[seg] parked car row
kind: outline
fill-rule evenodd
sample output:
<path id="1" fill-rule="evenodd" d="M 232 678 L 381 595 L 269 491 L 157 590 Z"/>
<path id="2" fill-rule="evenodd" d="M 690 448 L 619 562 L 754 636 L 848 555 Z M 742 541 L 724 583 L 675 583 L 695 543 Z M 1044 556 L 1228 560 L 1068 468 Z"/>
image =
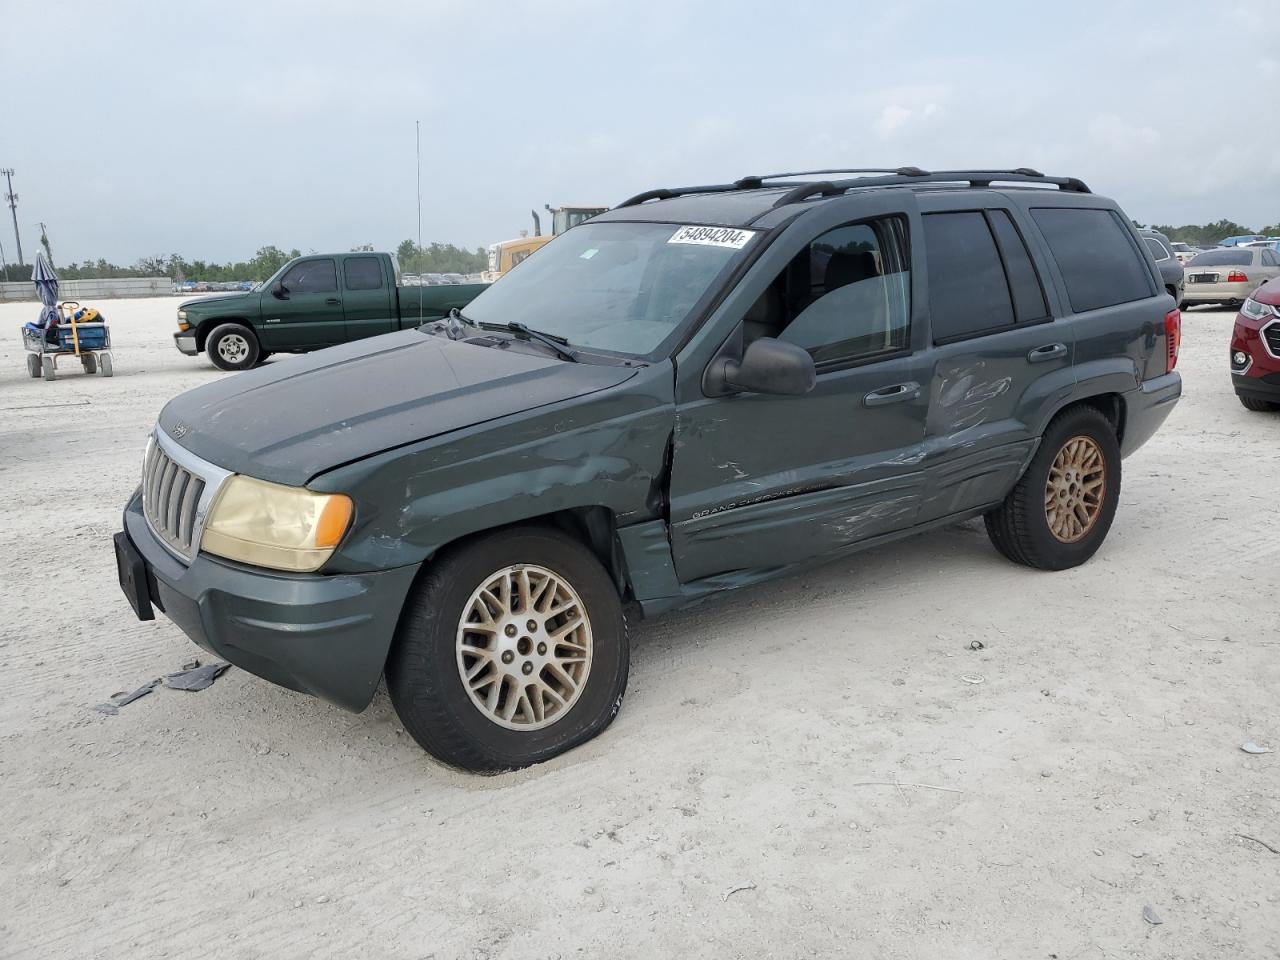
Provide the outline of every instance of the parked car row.
<path id="1" fill-rule="evenodd" d="M 172 292 L 179 294 L 210 292 L 224 292 L 247 291 L 252 290 L 256 284 L 249 280 L 221 282 L 215 282 L 188 280 L 174 283 Z"/>
<path id="2" fill-rule="evenodd" d="M 479 274 L 464 275 L 456 273 L 443 273 L 409 274 L 401 274 L 400 285 L 405 286 L 462 285 L 482 282 Z"/>

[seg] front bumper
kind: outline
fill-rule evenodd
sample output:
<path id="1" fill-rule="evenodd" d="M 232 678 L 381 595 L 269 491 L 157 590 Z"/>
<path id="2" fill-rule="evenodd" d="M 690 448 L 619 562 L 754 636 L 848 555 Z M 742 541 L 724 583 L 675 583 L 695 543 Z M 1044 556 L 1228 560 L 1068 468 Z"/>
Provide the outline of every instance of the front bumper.
<path id="1" fill-rule="evenodd" d="M 1144 381 L 1138 389 L 1124 394 L 1125 408 L 1124 428 L 1121 443 L 1122 456 L 1127 457 L 1148 441 L 1165 421 L 1182 394 L 1182 379 L 1178 372 L 1175 371 Z"/>
<path id="2" fill-rule="evenodd" d="M 194 330 L 175 332 L 173 336 L 176 348 L 183 354 L 193 356 L 199 353 L 196 334 Z"/>
<path id="3" fill-rule="evenodd" d="M 200 555 L 187 567 L 174 558 L 152 534 L 143 516 L 140 491 L 131 498 L 124 511 L 124 531 L 117 543 L 122 588 L 128 593 L 127 558 L 140 556 L 138 593 L 143 604 L 138 616 L 147 620 L 152 603 L 199 646 L 264 679 L 359 712 L 368 705 L 378 685 L 402 607 L 418 568 L 411 566 L 372 573 L 332 575 L 275 573 Z"/>

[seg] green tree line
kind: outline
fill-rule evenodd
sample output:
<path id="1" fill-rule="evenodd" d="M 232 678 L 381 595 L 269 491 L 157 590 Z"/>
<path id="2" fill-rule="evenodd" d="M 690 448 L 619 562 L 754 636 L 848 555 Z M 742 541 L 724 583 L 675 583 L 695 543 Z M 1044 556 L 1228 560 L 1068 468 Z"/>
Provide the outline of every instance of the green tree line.
<path id="1" fill-rule="evenodd" d="M 1228 220 L 1224 219 L 1215 222 L 1201 225 L 1185 225 L 1181 226 L 1155 225 L 1151 228 L 1164 234 L 1171 240 L 1196 245 L 1214 245 L 1226 237 L 1258 234 L 1266 236 L 1280 236 L 1280 224 L 1275 224 L 1256 230 Z"/>
<path id="2" fill-rule="evenodd" d="M 261 281 L 269 277 L 286 262 L 303 254 L 297 248 L 287 251 L 271 245 L 258 249 L 253 258 L 246 261 L 218 263 L 186 259 L 178 254 L 141 258 L 131 266 L 118 265 L 102 258 L 67 264 L 55 264 L 55 270 L 61 279 L 96 279 L 153 276 L 166 276 L 175 281 L 204 281 L 208 282 Z M 472 251 L 450 244 L 434 242 L 425 247 L 419 247 L 411 240 L 406 240 L 395 249 L 403 273 L 475 273 L 487 269 L 487 255 L 482 247 Z M 26 280 L 30 278 L 31 265 L 7 264 L 9 280 Z M 372 245 L 366 244 L 351 248 L 355 251 L 373 251 Z"/>

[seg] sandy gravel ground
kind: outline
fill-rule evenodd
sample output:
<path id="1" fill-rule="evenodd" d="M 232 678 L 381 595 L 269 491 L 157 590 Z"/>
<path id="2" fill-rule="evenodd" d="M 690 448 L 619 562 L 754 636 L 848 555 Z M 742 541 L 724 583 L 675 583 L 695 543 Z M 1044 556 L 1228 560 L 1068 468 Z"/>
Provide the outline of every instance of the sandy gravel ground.
<path id="1" fill-rule="evenodd" d="M 167 397 L 223 374 L 171 347 L 175 300 L 104 302 L 117 341 L 115 378 L 27 379 L 15 328 L 31 305 L 0 305 L 0 552 L 6 573 L 0 595 L 0 955 L 12 958 L 834 957 L 901 958 L 1246 958 L 1280 956 L 1280 756 L 1242 753 L 1248 739 L 1280 749 L 1280 646 L 1275 599 L 1280 580 L 1280 417 L 1247 413 L 1232 396 L 1225 365 L 1230 313 L 1195 310 L 1185 320 L 1185 397 L 1162 432 L 1125 465 L 1122 504 L 1108 542 L 1086 567 L 1060 574 L 1031 573 L 999 558 L 976 522 L 861 555 L 639 628 L 628 700 L 614 727 L 590 745 L 536 769 L 482 780 L 439 767 L 408 739 L 383 693 L 364 715 L 352 715 L 233 670 L 201 694 L 159 690 L 108 718 L 91 707 L 201 655 L 169 622 L 137 623 L 116 587 L 110 536 L 139 473 L 143 439 Z"/>

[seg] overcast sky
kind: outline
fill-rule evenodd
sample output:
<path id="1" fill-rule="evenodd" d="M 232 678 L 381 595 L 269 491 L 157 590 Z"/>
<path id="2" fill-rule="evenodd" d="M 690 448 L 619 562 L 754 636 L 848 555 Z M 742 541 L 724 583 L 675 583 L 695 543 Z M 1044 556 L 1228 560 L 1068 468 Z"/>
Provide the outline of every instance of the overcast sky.
<path id="1" fill-rule="evenodd" d="M 1255 228 L 1280 221 L 1280 4 L 1277 0 L 1009 3 L 700 0 L 467 2 L 457 0 L 168 3 L 6 1 L 0 11 L 0 79 L 7 109 L 0 133 L 0 167 L 14 167 L 24 251 L 30 261 L 44 220 L 58 263 L 102 256 L 120 263 L 171 252 L 208 260 L 245 259 L 261 245 L 340 251 L 365 241 L 386 249 L 416 234 L 414 120 L 421 120 L 423 238 L 476 246 L 516 236 L 542 204 L 612 204 L 648 187 L 729 180 L 751 173 L 830 166 L 1021 166 L 1080 177 L 1142 222 L 1185 223 L 1227 217 Z M 6 208 L 0 235 L 8 260 L 16 259 Z"/>

